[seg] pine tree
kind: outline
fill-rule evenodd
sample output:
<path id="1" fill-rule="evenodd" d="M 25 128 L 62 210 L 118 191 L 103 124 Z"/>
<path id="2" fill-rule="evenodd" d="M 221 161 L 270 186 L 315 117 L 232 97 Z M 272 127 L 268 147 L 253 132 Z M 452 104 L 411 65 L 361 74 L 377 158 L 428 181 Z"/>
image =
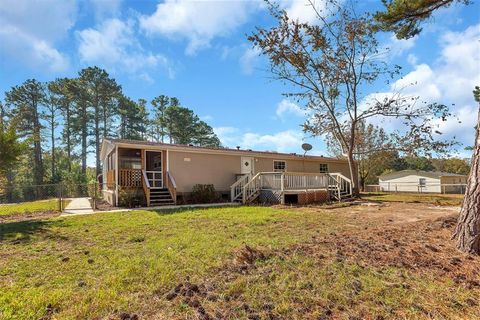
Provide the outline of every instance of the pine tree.
<path id="1" fill-rule="evenodd" d="M 55 132 L 59 124 L 58 119 L 58 114 L 60 109 L 59 105 L 54 96 L 47 94 L 47 96 L 44 110 L 41 114 L 41 116 L 46 122 L 48 127 L 50 142 L 50 157 L 51 173 L 50 182 L 55 183 L 59 181 L 59 177 L 56 170 L 56 155 L 55 157 L 56 149 L 55 145 L 57 138 Z"/>
<path id="2" fill-rule="evenodd" d="M 94 147 L 95 151 L 96 165 L 96 171 L 97 175 L 101 173 L 100 154 L 101 139 L 105 137 L 109 134 L 109 124 L 113 113 L 112 110 L 114 105 L 113 100 L 119 96 L 121 88 L 114 79 L 111 79 L 106 71 L 97 67 L 90 67 L 80 71 L 79 76 L 79 80 L 86 94 L 85 96 L 88 106 L 86 107 L 92 109 L 93 123 L 93 139 L 91 143 Z"/>
<path id="3" fill-rule="evenodd" d="M 48 85 L 51 97 L 53 103 L 58 106 L 62 114 L 63 118 L 62 140 L 65 145 L 66 151 L 68 171 L 72 170 L 72 164 L 73 143 L 72 138 L 73 112 L 74 94 L 73 92 L 74 80 L 66 78 L 52 80 Z"/>
<path id="4" fill-rule="evenodd" d="M 45 93 L 45 85 L 34 79 L 30 79 L 25 81 L 22 85 L 13 87 L 10 91 L 6 92 L 6 104 L 13 107 L 13 117 L 18 120 L 18 124 L 17 129 L 20 137 L 27 139 L 31 147 L 31 155 L 30 160 L 33 172 L 33 183 L 37 185 L 43 184 L 44 174 L 44 167 L 43 165 L 41 132 L 43 128 L 40 119 L 41 108 L 45 103 L 46 96 Z"/>
<path id="5" fill-rule="evenodd" d="M 164 143 L 166 134 L 167 136 L 167 126 L 165 114 L 167 107 L 168 109 L 169 99 L 166 95 L 161 95 L 156 97 L 151 101 L 154 111 L 154 117 L 152 121 L 152 135 L 155 141 Z"/>

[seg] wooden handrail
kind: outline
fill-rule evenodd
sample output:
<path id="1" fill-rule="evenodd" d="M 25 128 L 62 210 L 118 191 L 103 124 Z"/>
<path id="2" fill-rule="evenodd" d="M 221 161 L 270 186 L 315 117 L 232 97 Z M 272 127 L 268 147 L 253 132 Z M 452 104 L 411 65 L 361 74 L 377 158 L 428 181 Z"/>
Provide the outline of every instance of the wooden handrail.
<path id="1" fill-rule="evenodd" d="M 177 204 L 177 187 L 175 179 L 173 177 L 169 171 L 166 172 L 167 180 L 167 187 L 174 202 L 174 204 Z"/>
<path id="2" fill-rule="evenodd" d="M 147 202 L 147 206 L 150 206 L 150 186 L 145 170 L 142 170 L 142 184 L 143 188 L 146 198 Z"/>

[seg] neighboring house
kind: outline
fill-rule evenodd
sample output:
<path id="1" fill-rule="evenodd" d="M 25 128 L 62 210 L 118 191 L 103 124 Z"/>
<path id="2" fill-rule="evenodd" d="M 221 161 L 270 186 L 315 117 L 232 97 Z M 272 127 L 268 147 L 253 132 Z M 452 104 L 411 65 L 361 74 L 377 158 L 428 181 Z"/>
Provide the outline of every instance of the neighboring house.
<path id="1" fill-rule="evenodd" d="M 380 191 L 412 192 L 445 193 L 463 193 L 465 189 L 465 185 L 468 177 L 465 175 L 441 172 L 431 172 L 415 170 L 404 170 L 402 171 L 394 172 L 380 176 L 379 181 Z"/>
<path id="2" fill-rule="evenodd" d="M 186 203 L 194 185 L 199 184 L 211 184 L 225 199 L 246 203 L 254 201 L 277 203 L 293 202 L 302 203 L 317 201 L 324 201 L 331 197 L 340 199 L 351 194 L 351 184 L 348 164 L 346 160 L 319 156 L 307 156 L 283 153 L 221 148 L 209 148 L 192 146 L 107 138 L 102 142 L 101 159 L 103 166 L 103 196 L 111 204 L 119 203 L 119 192 L 126 187 L 136 188 L 142 195 L 145 204 L 149 206 L 167 204 Z"/>

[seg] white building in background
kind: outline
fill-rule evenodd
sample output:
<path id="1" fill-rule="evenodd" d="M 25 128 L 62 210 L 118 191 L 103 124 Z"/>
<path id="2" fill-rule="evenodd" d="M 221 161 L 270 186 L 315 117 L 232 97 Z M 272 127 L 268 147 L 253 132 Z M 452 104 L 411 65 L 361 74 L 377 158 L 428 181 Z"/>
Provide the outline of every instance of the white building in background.
<path id="1" fill-rule="evenodd" d="M 379 187 L 381 191 L 406 192 L 446 193 L 464 193 L 467 180 L 467 176 L 465 175 L 441 172 L 431 172 L 415 170 L 404 170 L 402 171 L 394 172 L 380 176 L 379 179 Z"/>

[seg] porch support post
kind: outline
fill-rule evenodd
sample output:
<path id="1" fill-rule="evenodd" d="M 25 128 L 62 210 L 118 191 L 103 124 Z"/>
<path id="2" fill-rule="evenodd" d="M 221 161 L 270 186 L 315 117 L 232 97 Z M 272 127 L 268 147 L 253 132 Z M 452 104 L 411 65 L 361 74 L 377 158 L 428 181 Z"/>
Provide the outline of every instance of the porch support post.
<path id="1" fill-rule="evenodd" d="M 166 171 L 168 172 L 170 171 L 169 164 L 169 151 L 167 148 L 166 153 Z"/>
<path id="2" fill-rule="evenodd" d="M 118 180 L 119 182 L 118 176 L 119 178 L 119 167 L 118 163 L 119 159 L 118 150 L 118 145 L 116 145 L 115 148 L 115 206 L 118 206 L 119 191 Z"/>

